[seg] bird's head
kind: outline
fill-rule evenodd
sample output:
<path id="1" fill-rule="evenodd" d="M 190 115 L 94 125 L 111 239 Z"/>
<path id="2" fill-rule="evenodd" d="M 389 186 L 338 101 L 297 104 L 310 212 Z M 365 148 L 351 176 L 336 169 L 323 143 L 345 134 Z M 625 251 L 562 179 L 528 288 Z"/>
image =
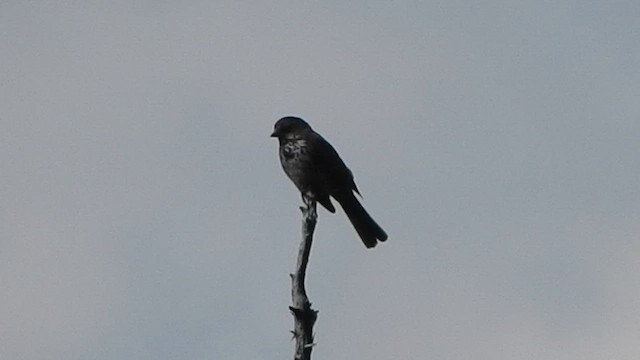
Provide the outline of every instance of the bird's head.
<path id="1" fill-rule="evenodd" d="M 303 132 L 307 130 L 311 130 L 311 128 L 307 122 L 300 118 L 291 116 L 287 116 L 282 118 L 275 123 L 273 133 L 269 136 L 273 137 L 282 138 L 291 137 L 296 134 Z"/>

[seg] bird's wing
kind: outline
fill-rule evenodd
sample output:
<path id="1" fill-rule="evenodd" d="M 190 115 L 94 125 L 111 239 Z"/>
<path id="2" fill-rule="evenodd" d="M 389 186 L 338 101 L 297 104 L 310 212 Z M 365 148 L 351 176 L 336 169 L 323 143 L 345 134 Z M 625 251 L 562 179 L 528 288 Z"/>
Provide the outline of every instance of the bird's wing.
<path id="1" fill-rule="evenodd" d="M 312 147 L 311 155 L 313 159 L 313 163 L 319 168 L 315 170 L 318 176 L 325 176 L 324 180 L 332 192 L 337 191 L 351 190 L 360 195 L 359 191 L 354 181 L 353 174 L 343 161 L 337 152 L 331 144 L 318 134 L 314 132 L 312 140 Z"/>

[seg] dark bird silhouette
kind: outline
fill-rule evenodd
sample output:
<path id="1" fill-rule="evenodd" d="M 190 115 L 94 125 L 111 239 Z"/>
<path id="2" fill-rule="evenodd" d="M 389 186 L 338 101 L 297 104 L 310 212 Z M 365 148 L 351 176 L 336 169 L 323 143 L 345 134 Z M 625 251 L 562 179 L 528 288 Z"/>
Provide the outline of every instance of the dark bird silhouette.
<path id="1" fill-rule="evenodd" d="M 332 203 L 330 197 L 334 198 L 341 206 L 367 248 L 375 247 L 378 241 L 383 241 L 387 240 L 387 234 L 369 215 L 355 196 L 354 191 L 360 195 L 353 178 L 352 174 L 333 147 L 320 135 L 313 130 L 308 123 L 299 118 L 289 116 L 276 121 L 271 137 L 277 137 L 279 141 L 279 157 L 284 171 L 300 191 L 304 195 L 312 197 L 330 212 L 335 214 L 335 208 Z"/>

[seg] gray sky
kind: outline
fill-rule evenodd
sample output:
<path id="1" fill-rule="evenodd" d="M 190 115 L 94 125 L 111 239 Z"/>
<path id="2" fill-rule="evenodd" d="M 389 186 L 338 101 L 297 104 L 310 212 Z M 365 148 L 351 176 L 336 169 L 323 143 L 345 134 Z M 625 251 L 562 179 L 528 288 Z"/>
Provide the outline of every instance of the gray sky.
<path id="1" fill-rule="evenodd" d="M 268 137 L 274 122 L 283 115 L 298 114 L 333 143 L 355 175 L 366 207 L 389 234 L 389 242 L 367 252 L 342 213 L 333 216 L 321 209 L 308 277 L 308 292 L 319 313 L 314 359 L 639 359 L 640 353 L 640 33 L 638 1 L 596 3 L 581 1 L 466 2 L 449 0 L 428 2 L 212 2 L 1 2 L 0 7 L 0 293 L 0 359 L 279 359 L 292 357 L 289 274 L 293 267 L 299 239 L 299 195 L 279 167 L 276 141 Z"/>

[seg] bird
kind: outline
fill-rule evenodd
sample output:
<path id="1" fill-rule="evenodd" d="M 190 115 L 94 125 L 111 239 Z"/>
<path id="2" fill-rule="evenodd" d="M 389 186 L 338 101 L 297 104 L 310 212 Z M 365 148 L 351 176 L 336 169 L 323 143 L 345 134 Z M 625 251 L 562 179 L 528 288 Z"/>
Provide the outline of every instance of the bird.
<path id="1" fill-rule="evenodd" d="M 286 116 L 276 122 L 271 136 L 279 139 L 279 157 L 283 170 L 301 193 L 303 197 L 308 196 L 315 200 L 331 213 L 335 213 L 336 210 L 331 200 L 332 197 L 339 203 L 361 239 L 367 248 L 373 248 L 380 242 L 387 240 L 388 236 L 366 211 L 354 194 L 361 196 L 355 183 L 353 175 L 332 145 L 319 134 L 313 130 L 309 124 L 301 118 L 293 116 Z"/>

